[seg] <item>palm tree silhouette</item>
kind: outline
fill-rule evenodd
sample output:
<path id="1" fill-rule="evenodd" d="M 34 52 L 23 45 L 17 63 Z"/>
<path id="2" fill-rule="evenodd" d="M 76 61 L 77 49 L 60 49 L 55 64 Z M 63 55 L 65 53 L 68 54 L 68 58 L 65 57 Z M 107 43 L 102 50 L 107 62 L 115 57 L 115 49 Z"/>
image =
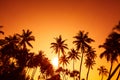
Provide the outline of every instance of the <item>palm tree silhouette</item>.
<path id="1" fill-rule="evenodd" d="M 20 45 L 20 47 L 21 45 L 23 49 L 25 49 L 27 45 L 33 48 L 33 47 L 30 43 L 30 41 L 34 41 L 35 40 L 34 36 L 30 35 L 32 34 L 32 31 L 28 30 L 26 32 L 24 29 L 22 35 L 18 34 L 17 35 L 21 38 Z"/>
<path id="2" fill-rule="evenodd" d="M 62 55 L 59 60 L 60 64 L 64 65 L 63 66 L 64 68 L 66 64 L 66 67 L 68 63 L 69 65 L 68 57 L 66 55 Z"/>
<path id="3" fill-rule="evenodd" d="M 103 80 L 103 78 L 104 74 L 106 77 L 108 73 L 108 71 L 104 66 L 100 66 L 100 68 L 96 69 L 99 71 L 99 75 L 101 75 L 102 76 L 101 80 Z"/>
<path id="4" fill-rule="evenodd" d="M 104 55 L 106 57 L 107 61 L 110 61 L 111 65 L 110 67 L 108 79 L 111 80 L 109 78 L 111 75 L 113 64 L 116 60 L 118 63 L 118 58 L 116 57 L 120 56 L 120 21 L 119 24 L 114 27 L 113 30 L 108 36 L 104 44 L 99 46 L 100 47 L 104 48 L 105 49 L 104 52 L 103 51 L 100 55 L 100 57 L 101 59 Z"/>
<path id="5" fill-rule="evenodd" d="M 94 40 L 93 39 L 88 37 L 88 32 L 84 33 L 84 31 L 79 31 L 79 32 L 76 36 L 72 37 L 76 39 L 77 40 L 73 41 L 73 45 L 74 43 L 76 45 L 76 49 L 77 51 L 81 50 L 82 56 L 81 56 L 80 69 L 80 75 L 79 73 L 80 77 L 79 80 L 81 79 L 81 71 L 83 59 L 83 54 L 88 50 L 90 46 L 88 45 L 92 42 L 94 42 Z"/>
<path id="6" fill-rule="evenodd" d="M 73 61 L 73 72 L 74 70 L 74 62 L 75 60 L 79 60 L 80 57 L 79 52 L 78 53 L 75 49 L 71 49 L 68 53 L 69 54 L 68 59 L 74 60 Z M 75 80 L 75 77 L 73 77 L 73 80 Z"/>
<path id="7" fill-rule="evenodd" d="M 100 58 L 103 58 L 101 57 L 105 56 L 108 62 L 109 60 L 111 64 L 109 72 L 109 74 L 108 78 L 111 74 L 112 69 L 113 65 L 113 64 L 116 60 L 118 63 L 117 57 L 120 56 L 120 42 L 119 44 L 120 38 L 120 34 L 116 33 L 117 32 L 112 32 L 108 37 L 106 40 L 106 42 L 102 45 L 98 46 L 101 47 L 105 49 L 105 51 L 100 54 Z"/>
<path id="8" fill-rule="evenodd" d="M 95 52 L 97 52 L 93 49 L 95 48 L 90 47 L 86 53 L 86 55 L 84 55 L 88 58 L 85 59 L 85 65 L 88 69 L 87 76 L 86 75 L 86 80 L 88 80 L 88 76 L 89 76 L 90 69 L 93 69 L 93 65 L 95 64 L 95 59 L 97 56 Z"/>
<path id="9" fill-rule="evenodd" d="M 89 76 L 90 69 L 93 69 L 93 65 L 95 64 L 95 60 L 89 57 L 88 56 L 85 60 L 85 65 L 88 69 L 87 76 L 86 75 L 86 80 L 88 80 L 88 76 Z"/>
<path id="10" fill-rule="evenodd" d="M 59 60 L 59 63 L 62 64 L 62 65 L 64 69 L 66 64 L 66 67 L 68 63 L 69 64 L 68 58 L 67 55 L 62 55 Z M 64 80 L 66 76 L 65 77 L 65 72 L 63 70 L 63 80 Z"/>
<path id="11" fill-rule="evenodd" d="M 65 49 L 69 49 L 67 48 L 67 44 L 65 44 L 65 41 L 67 40 L 62 40 L 61 34 L 60 36 L 55 38 L 56 42 L 52 42 L 51 45 L 50 49 L 51 48 L 53 48 L 56 54 L 58 54 L 58 69 L 60 66 L 59 61 L 60 55 L 60 53 L 61 51 L 64 56 L 65 54 Z"/>

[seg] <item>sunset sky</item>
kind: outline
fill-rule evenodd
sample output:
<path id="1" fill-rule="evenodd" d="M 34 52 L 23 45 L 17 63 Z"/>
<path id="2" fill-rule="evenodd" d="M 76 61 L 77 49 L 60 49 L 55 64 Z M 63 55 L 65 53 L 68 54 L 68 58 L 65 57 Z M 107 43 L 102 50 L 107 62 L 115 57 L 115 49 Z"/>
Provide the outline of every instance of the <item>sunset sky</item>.
<path id="1" fill-rule="evenodd" d="M 102 59 L 99 58 L 99 54 L 100 54 L 102 49 L 98 49 L 98 46 L 103 43 L 108 35 L 111 31 L 114 26 L 118 24 L 118 21 L 120 21 L 120 0 L 0 0 L 0 25 L 4 26 L 4 27 L 0 29 L 5 32 L 5 35 L 1 35 L 2 37 L 10 35 L 12 35 L 15 33 L 22 33 L 22 29 L 26 29 L 24 30 L 30 29 L 33 33 L 36 39 L 35 42 L 32 42 L 34 48 L 30 50 L 38 53 L 39 50 L 43 50 L 48 58 L 51 59 L 55 56 L 52 49 L 50 49 L 50 43 L 55 41 L 53 37 L 57 37 L 61 34 L 63 39 L 67 39 L 66 43 L 67 43 L 70 49 L 74 47 L 72 43 L 74 39 L 73 38 L 78 32 L 80 30 L 84 30 L 85 32 L 89 32 L 89 36 L 95 40 L 95 41 L 96 42 L 91 45 L 96 48 L 97 54 L 96 64 L 93 69 L 93 70 L 90 71 L 89 80 L 100 80 L 101 78 L 98 74 L 97 68 L 102 65 L 105 65 L 109 70 L 109 65 L 104 58 Z M 86 69 L 87 68 L 83 67 L 82 74 L 82 78 L 86 78 Z M 80 65 L 76 65 L 76 69 L 78 68 L 79 66 Z M 116 65 L 113 66 L 116 67 Z"/>

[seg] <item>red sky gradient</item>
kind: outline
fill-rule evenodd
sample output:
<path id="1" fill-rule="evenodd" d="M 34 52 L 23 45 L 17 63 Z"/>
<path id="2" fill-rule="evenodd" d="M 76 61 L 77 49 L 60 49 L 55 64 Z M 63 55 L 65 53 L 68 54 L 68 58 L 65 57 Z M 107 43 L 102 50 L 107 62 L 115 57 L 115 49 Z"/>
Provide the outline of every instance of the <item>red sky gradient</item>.
<path id="1" fill-rule="evenodd" d="M 51 56 L 50 59 L 54 57 L 53 53 L 51 53 L 53 49 L 50 49 L 50 43 L 55 41 L 54 40 L 53 38 L 62 35 L 63 39 L 67 39 L 66 43 L 68 43 L 68 47 L 71 48 L 75 46 L 72 44 L 73 38 L 79 30 L 83 30 L 87 32 L 89 32 L 89 36 L 93 38 L 97 42 L 93 43 L 93 45 L 96 49 L 97 50 L 97 54 L 96 65 L 95 65 L 93 70 L 91 70 L 89 79 L 92 80 L 100 80 L 97 69 L 100 65 L 104 65 L 108 67 L 109 70 L 109 64 L 108 62 L 107 64 L 105 59 L 99 59 L 99 55 L 102 49 L 98 49 L 98 46 L 104 42 L 106 37 L 111 31 L 114 26 L 118 24 L 118 21 L 120 21 L 120 0 L 0 0 L 0 25 L 1 25 L 5 26 L 1 29 L 5 32 L 4 36 L 11 35 L 15 33 L 21 33 L 23 28 L 24 29 L 29 29 L 33 31 L 33 35 L 35 36 L 36 40 L 33 44 L 34 48 L 31 50 L 37 53 L 39 50 L 43 50 L 46 54 L 47 56 Z M 83 72 L 82 77 L 83 78 L 87 77 L 86 76 L 86 72 Z M 83 71 L 86 71 L 86 69 L 84 66 Z M 80 66 L 78 65 L 77 64 L 76 68 Z"/>

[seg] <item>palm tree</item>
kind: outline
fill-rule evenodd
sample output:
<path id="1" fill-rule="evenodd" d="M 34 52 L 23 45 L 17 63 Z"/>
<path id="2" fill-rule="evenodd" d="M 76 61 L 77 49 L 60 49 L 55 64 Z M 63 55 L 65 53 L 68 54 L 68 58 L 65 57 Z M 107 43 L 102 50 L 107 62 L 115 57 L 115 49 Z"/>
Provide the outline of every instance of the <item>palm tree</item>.
<path id="1" fill-rule="evenodd" d="M 113 64 L 115 61 L 118 61 L 117 57 L 120 56 L 120 21 L 119 24 L 114 27 L 112 33 L 110 33 L 110 36 L 109 34 L 104 44 L 99 46 L 100 47 L 104 48 L 105 49 L 104 52 L 103 51 L 100 55 L 100 57 L 101 59 L 104 55 L 106 57 L 107 61 L 110 61 L 111 65 L 110 67 L 108 79 L 111 75 Z"/>
<path id="2" fill-rule="evenodd" d="M 103 78 L 104 74 L 106 77 L 108 73 L 108 71 L 104 66 L 100 66 L 100 68 L 96 69 L 99 71 L 99 75 L 101 75 L 102 76 L 101 80 L 103 80 Z"/>
<path id="3" fill-rule="evenodd" d="M 90 46 L 88 45 L 92 42 L 94 42 L 94 40 L 93 39 L 88 37 L 88 32 L 84 33 L 84 31 L 79 31 L 79 32 L 76 36 L 72 37 L 76 39 L 77 40 L 73 41 L 73 44 L 75 44 L 77 49 L 76 48 L 77 51 L 81 50 L 82 56 L 81 56 L 80 69 L 80 75 L 79 73 L 80 77 L 79 80 L 81 79 L 81 71 L 83 59 L 83 54 L 88 50 Z"/>
<path id="4" fill-rule="evenodd" d="M 78 53 L 75 49 L 71 49 L 68 53 L 69 54 L 68 59 L 74 60 L 73 61 L 73 72 L 74 70 L 74 61 L 78 59 L 79 61 L 80 54 L 79 56 L 79 51 Z M 74 76 L 73 79 L 74 80 L 75 80 Z"/>
<path id="5" fill-rule="evenodd" d="M 67 67 L 68 62 L 69 64 L 68 57 L 66 55 L 62 55 L 64 56 L 61 56 L 59 60 L 60 64 L 64 65 L 63 66 L 63 68 L 66 64 Z"/>
<path id="6" fill-rule="evenodd" d="M 91 58 L 91 59 L 95 59 L 97 56 L 96 52 L 95 54 L 96 50 L 95 52 L 94 48 L 90 47 L 86 53 L 85 56 Z"/>
<path id="7" fill-rule="evenodd" d="M 89 57 L 88 56 L 85 60 L 85 65 L 88 69 L 87 76 L 86 75 L 86 80 L 88 80 L 88 76 L 91 68 L 92 70 L 93 68 L 94 63 L 95 65 L 95 60 Z"/>
<path id="8" fill-rule="evenodd" d="M 59 60 L 59 63 L 62 64 L 62 65 L 64 69 L 66 64 L 66 67 L 68 63 L 69 65 L 68 57 L 66 55 L 62 55 Z M 64 80 L 66 76 L 65 75 L 65 71 L 63 71 L 63 80 Z"/>
<path id="9" fill-rule="evenodd" d="M 88 80 L 89 73 L 90 69 L 93 69 L 93 65 L 95 64 L 95 60 L 96 56 L 97 56 L 95 52 L 97 51 L 93 50 L 95 49 L 90 47 L 87 52 L 85 56 L 87 57 L 85 60 L 85 65 L 87 69 L 88 67 L 87 77 L 86 75 L 86 80 Z"/>
<path id="10" fill-rule="evenodd" d="M 65 41 L 67 40 L 62 40 L 61 34 L 60 36 L 55 38 L 56 42 L 52 42 L 51 45 L 51 47 L 49 47 L 54 49 L 56 54 L 58 54 L 58 61 L 59 63 L 60 53 L 61 51 L 64 56 L 65 54 L 65 49 L 69 49 L 67 48 L 67 44 L 65 44 Z M 59 69 L 60 65 L 58 62 L 58 67 Z"/>
<path id="11" fill-rule="evenodd" d="M 117 58 L 119 55 L 120 57 L 120 42 L 119 44 L 120 40 L 120 34 L 116 33 L 117 32 L 112 32 L 108 37 L 106 40 L 106 42 L 102 45 L 98 46 L 101 48 L 101 47 L 105 49 L 104 52 L 103 51 L 100 55 L 100 59 L 101 58 L 105 56 L 108 62 L 109 60 L 111 64 L 109 72 L 109 76 L 108 77 L 111 75 L 112 67 L 113 67 L 113 63 L 116 61 L 118 61 Z"/>
<path id="12" fill-rule="evenodd" d="M 23 49 L 27 49 L 26 48 L 27 45 L 33 48 L 33 47 L 30 42 L 30 41 L 34 41 L 35 40 L 34 36 L 30 35 L 32 34 L 32 31 L 28 30 L 26 32 L 24 29 L 22 35 L 18 34 L 17 35 L 21 38 L 20 45 L 20 47 L 21 45 Z"/>

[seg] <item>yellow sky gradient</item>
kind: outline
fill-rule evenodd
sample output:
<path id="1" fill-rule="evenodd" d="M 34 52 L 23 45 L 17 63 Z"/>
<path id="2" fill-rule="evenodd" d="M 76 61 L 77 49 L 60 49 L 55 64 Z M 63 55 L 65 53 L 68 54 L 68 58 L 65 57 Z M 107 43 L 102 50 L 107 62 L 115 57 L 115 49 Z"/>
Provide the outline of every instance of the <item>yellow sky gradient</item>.
<path id="1" fill-rule="evenodd" d="M 100 65 L 105 65 L 109 70 L 109 65 L 104 58 L 102 59 L 99 58 L 99 55 L 102 49 L 98 49 L 98 46 L 104 42 L 106 37 L 111 31 L 114 26 L 118 24 L 118 22 L 120 19 L 120 0 L 71 0 L 0 0 L 0 25 L 4 26 L 5 27 L 1 29 L 6 33 L 3 37 L 5 36 L 12 35 L 15 33 L 21 33 L 23 28 L 24 29 L 28 29 L 32 30 L 34 37 L 35 35 L 36 41 L 32 43 L 34 47 L 35 48 L 31 49 L 31 50 L 37 53 L 38 53 L 39 50 L 43 50 L 48 58 L 51 59 L 55 56 L 53 52 L 52 54 L 52 49 L 50 49 L 50 43 L 56 41 L 52 38 L 60 36 L 61 34 L 63 39 L 67 39 L 66 43 L 67 43 L 69 48 L 73 48 L 75 46 L 72 44 L 73 38 L 79 30 L 83 30 L 87 32 L 89 32 L 89 36 L 95 40 L 95 43 L 91 44 L 96 48 L 97 54 L 96 65 L 95 65 L 93 70 L 91 70 L 89 76 L 89 80 L 98 80 L 102 79 L 99 77 L 97 69 Z M 84 65 L 82 68 L 82 78 L 86 78 L 86 69 Z M 77 65 L 79 61 L 77 61 L 76 68 L 77 70 L 79 66 L 80 65 Z M 114 67 L 116 66 L 115 64 Z"/>

